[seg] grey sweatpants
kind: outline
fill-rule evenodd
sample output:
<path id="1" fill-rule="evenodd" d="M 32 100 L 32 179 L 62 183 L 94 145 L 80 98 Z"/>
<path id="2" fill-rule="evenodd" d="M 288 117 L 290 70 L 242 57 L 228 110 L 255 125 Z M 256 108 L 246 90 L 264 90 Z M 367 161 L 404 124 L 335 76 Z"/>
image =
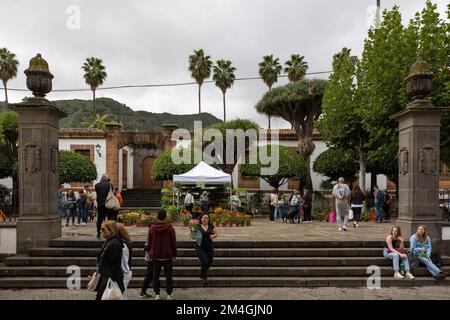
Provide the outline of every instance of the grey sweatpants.
<path id="1" fill-rule="evenodd" d="M 349 220 L 349 209 L 348 204 L 338 204 L 336 205 L 336 209 L 337 223 L 339 228 L 346 227 Z M 343 225 L 342 223 L 343 220 Z"/>

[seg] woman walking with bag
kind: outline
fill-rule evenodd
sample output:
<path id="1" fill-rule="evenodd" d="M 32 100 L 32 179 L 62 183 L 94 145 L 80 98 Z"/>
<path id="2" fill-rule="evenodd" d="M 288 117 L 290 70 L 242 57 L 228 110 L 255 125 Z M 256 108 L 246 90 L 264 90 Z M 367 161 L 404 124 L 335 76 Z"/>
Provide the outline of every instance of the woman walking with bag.
<path id="1" fill-rule="evenodd" d="M 357 228 L 359 227 L 359 224 L 361 212 L 365 198 L 365 196 L 359 185 L 355 183 L 350 194 L 350 198 L 349 201 L 351 205 L 351 209 L 353 212 L 353 219 L 354 227 Z"/>
<path id="2" fill-rule="evenodd" d="M 98 273 L 100 274 L 100 278 L 96 290 L 97 291 L 96 300 L 101 300 L 109 279 L 117 283 L 122 293 L 125 291 L 124 280 L 124 274 L 122 268 L 123 243 L 119 235 L 118 227 L 115 221 L 108 221 L 101 226 L 101 236 L 106 239 L 106 240 L 102 248 L 97 257 L 98 263 Z"/>
<path id="3" fill-rule="evenodd" d="M 201 264 L 201 273 L 200 277 L 203 281 L 203 285 L 206 286 L 207 284 L 207 273 L 212 264 L 214 256 L 213 239 L 217 238 L 217 233 L 213 225 L 209 221 L 209 215 L 205 213 L 200 216 L 200 227 L 199 229 L 202 235 L 202 240 L 199 246 L 196 241 L 195 245 L 195 249 Z"/>

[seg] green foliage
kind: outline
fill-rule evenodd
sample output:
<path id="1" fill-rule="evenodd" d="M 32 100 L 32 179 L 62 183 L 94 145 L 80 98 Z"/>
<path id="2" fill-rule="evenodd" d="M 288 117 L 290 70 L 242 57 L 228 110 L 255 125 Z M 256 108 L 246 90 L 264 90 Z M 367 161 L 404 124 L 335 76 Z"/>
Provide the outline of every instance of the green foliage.
<path id="1" fill-rule="evenodd" d="M 95 128 L 100 130 L 104 132 L 106 131 L 106 125 L 109 124 L 114 124 L 118 125 L 122 127 L 122 123 L 112 120 L 108 114 L 105 114 L 101 116 L 99 114 L 95 114 L 95 115 L 96 116 L 92 115 L 86 118 L 84 123 L 81 124 L 90 128 Z"/>
<path id="2" fill-rule="evenodd" d="M 279 167 L 278 172 L 272 175 L 261 175 L 261 169 L 270 166 L 261 164 L 260 159 L 258 159 L 258 164 L 250 164 L 248 158 L 246 161 L 241 167 L 241 174 L 244 176 L 250 176 L 259 177 L 263 179 L 277 190 L 282 185 L 286 182 L 288 178 L 295 177 L 302 177 L 306 175 L 307 168 L 302 157 L 295 151 L 283 146 L 279 146 Z M 275 146 L 267 145 L 259 148 L 258 154 L 272 155 L 272 148 Z"/>
<path id="3" fill-rule="evenodd" d="M 113 120 L 123 123 L 123 130 L 128 131 L 162 131 L 162 125 L 167 123 L 179 125 L 177 127 L 193 130 L 193 126 L 194 120 L 201 120 L 205 127 L 222 121 L 208 113 L 189 115 L 178 115 L 167 113 L 155 113 L 144 111 L 134 111 L 129 107 L 110 98 L 96 98 L 96 110 L 99 115 L 110 114 Z M 87 118 L 92 116 L 92 100 L 84 100 L 74 99 L 72 100 L 60 100 L 52 101 L 53 104 L 61 110 L 67 113 L 67 117 L 60 120 L 60 126 L 64 128 L 72 127 L 89 126 L 85 121 Z"/>
<path id="4" fill-rule="evenodd" d="M 288 75 L 289 81 L 291 82 L 295 82 L 300 80 L 304 78 L 308 69 L 308 63 L 304 60 L 304 56 L 300 56 L 299 54 L 291 54 L 291 59 L 285 62 L 285 66 L 284 70 Z"/>
<path id="5" fill-rule="evenodd" d="M 318 173 L 325 176 L 330 177 L 333 181 L 337 181 L 339 177 L 344 177 L 348 181 L 352 181 L 356 180 L 355 174 L 358 169 L 358 165 L 355 160 L 357 156 L 356 153 L 349 150 L 345 150 L 337 148 L 330 148 L 318 155 L 313 165 L 313 170 Z"/>
<path id="6" fill-rule="evenodd" d="M 198 96 L 199 102 L 199 114 L 201 114 L 201 87 L 205 79 L 209 78 L 211 73 L 212 63 L 210 56 L 204 54 L 203 48 L 198 50 L 194 50 L 193 54 L 189 56 L 188 67 L 192 77 L 195 79 L 199 86 Z"/>
<path id="7" fill-rule="evenodd" d="M 185 152 L 193 152 L 189 149 L 177 149 L 175 150 L 167 150 L 161 153 L 155 160 L 153 164 L 152 171 L 152 179 L 157 180 L 172 180 L 174 174 L 181 174 L 186 172 L 190 170 L 195 167 L 198 163 L 188 164 L 175 164 L 172 160 L 171 153 L 176 151 L 181 158 Z M 191 155 L 191 160 L 196 160 Z"/>
<path id="8" fill-rule="evenodd" d="M 2 153 L 0 153 L 0 179 L 2 178 L 6 178 L 11 176 L 13 171 L 13 167 L 11 163 L 7 157 Z"/>
<path id="9" fill-rule="evenodd" d="M 264 82 L 269 88 L 270 91 L 273 85 L 273 84 L 277 82 L 278 74 L 279 76 L 282 70 L 282 67 L 279 62 L 279 58 L 274 59 L 273 55 L 265 55 L 267 56 L 263 56 L 263 61 L 259 63 L 259 74 L 261 78 Z"/>
<path id="10" fill-rule="evenodd" d="M 15 54 L 11 52 L 6 48 L 0 48 L 0 78 L 3 84 L 5 92 L 5 101 L 8 102 L 7 89 L 7 82 L 17 76 L 17 72 L 19 63 L 17 59 Z"/>
<path id="11" fill-rule="evenodd" d="M 68 151 L 59 151 L 59 183 L 80 182 L 91 182 L 97 178 L 97 173 L 96 166 L 85 156 Z"/>
<path id="12" fill-rule="evenodd" d="M 0 115 L 0 177 L 6 177 L 13 176 L 13 179 L 17 181 L 17 167 L 18 155 L 17 151 L 18 129 L 18 114 L 15 112 L 2 112 Z"/>

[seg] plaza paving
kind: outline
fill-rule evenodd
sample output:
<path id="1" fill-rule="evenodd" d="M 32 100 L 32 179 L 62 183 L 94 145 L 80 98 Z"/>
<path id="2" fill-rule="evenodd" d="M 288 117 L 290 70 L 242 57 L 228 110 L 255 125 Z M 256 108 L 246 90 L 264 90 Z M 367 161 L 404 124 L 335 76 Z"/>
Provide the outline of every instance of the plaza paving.
<path id="1" fill-rule="evenodd" d="M 347 232 L 343 231 L 339 232 L 337 225 L 326 222 L 315 221 L 307 224 L 298 224 L 282 223 L 279 221 L 271 222 L 263 218 L 258 218 L 253 220 L 251 226 L 241 227 L 218 227 L 217 230 L 219 236 L 217 240 L 266 240 L 270 241 L 289 240 L 305 241 L 320 240 L 378 240 L 383 241 L 389 233 L 390 228 L 395 225 L 395 222 L 387 223 L 361 222 L 358 228 L 354 228 L 353 224 L 349 224 Z M 85 239 L 95 237 L 96 233 L 96 229 L 95 224 L 91 223 L 79 227 L 65 226 L 65 221 L 63 221 L 63 238 L 76 238 Z M 132 226 L 127 228 L 133 240 L 142 240 L 147 236 L 148 228 Z M 177 240 L 190 240 L 189 229 L 178 222 L 173 224 L 176 230 Z M 411 235 L 404 235 L 406 240 Z"/>
<path id="2" fill-rule="evenodd" d="M 440 286 L 426 286 L 428 287 L 406 288 L 384 288 L 380 289 L 323 287 L 317 288 L 291 288 L 287 287 L 283 288 L 174 288 L 174 296 L 176 300 L 319 300 L 413 300 L 450 300 L 450 287 Z M 0 300 L 95 300 L 95 293 L 84 289 L 79 290 L 59 289 L 26 289 L 22 290 L 0 290 Z M 128 295 L 129 300 L 135 300 L 139 299 L 139 289 L 130 289 Z M 165 299 L 166 295 L 163 288 L 161 294 L 161 298 Z M 148 292 L 155 296 L 150 288 Z"/>

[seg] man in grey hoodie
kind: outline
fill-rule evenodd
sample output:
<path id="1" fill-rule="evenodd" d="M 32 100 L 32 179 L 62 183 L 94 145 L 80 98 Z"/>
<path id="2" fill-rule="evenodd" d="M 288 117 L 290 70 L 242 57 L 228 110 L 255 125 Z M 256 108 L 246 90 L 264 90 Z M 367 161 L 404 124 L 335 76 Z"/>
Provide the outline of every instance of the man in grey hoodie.
<path id="1" fill-rule="evenodd" d="M 338 178 L 338 183 L 333 188 L 332 194 L 334 198 L 335 202 L 336 213 L 337 219 L 337 223 L 340 231 L 344 230 L 348 232 L 347 225 L 349 218 L 349 200 L 350 190 L 347 184 L 344 183 L 345 181 L 343 177 Z"/>

